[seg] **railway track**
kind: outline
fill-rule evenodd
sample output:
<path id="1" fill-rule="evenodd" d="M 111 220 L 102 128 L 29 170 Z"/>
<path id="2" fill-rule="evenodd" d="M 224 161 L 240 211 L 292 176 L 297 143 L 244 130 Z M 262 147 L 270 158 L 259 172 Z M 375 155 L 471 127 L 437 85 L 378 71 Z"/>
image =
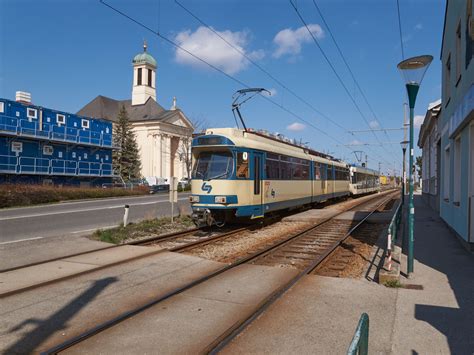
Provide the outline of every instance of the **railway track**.
<path id="1" fill-rule="evenodd" d="M 101 332 L 145 311 L 150 308 L 172 297 L 177 295 L 240 265 L 248 263 L 256 263 L 283 255 L 285 260 L 290 260 L 285 252 L 285 248 L 292 246 L 294 248 L 298 246 L 306 248 L 304 254 L 299 248 L 297 251 L 289 249 L 292 254 L 302 254 L 293 260 L 298 260 L 298 265 L 302 270 L 296 277 L 265 299 L 254 313 L 239 323 L 234 324 L 232 328 L 228 329 L 204 351 L 211 353 L 217 353 L 247 326 L 270 306 L 276 300 L 304 276 L 310 273 L 336 249 L 350 234 L 367 220 L 367 218 L 396 195 L 392 193 L 381 196 L 376 196 L 370 200 L 361 202 L 356 200 L 351 202 L 348 209 L 342 211 L 331 217 L 321 221 L 306 230 L 299 232 L 262 249 L 256 251 L 249 255 L 209 273 L 152 300 L 141 306 L 123 313 L 116 317 L 94 327 L 46 351 L 45 354 L 57 354 L 100 333 Z M 347 224 L 344 229 L 338 229 L 333 221 L 334 217 L 359 207 L 371 209 L 360 222 Z M 319 229 L 334 234 L 329 238 L 321 237 L 321 242 L 316 242 Z M 190 244 L 175 247 L 182 250 L 194 246 L 191 241 Z M 202 242 L 210 242 L 209 239 Z"/>

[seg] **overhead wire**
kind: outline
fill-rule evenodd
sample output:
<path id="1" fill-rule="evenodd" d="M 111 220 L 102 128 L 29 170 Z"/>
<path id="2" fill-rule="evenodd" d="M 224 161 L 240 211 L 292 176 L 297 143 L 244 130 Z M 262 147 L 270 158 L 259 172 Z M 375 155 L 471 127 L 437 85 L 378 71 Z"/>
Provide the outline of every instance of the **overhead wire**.
<path id="1" fill-rule="evenodd" d="M 324 58 L 343 88 L 346 93 L 367 125 L 371 130 L 370 124 L 366 117 L 352 95 L 344 82 L 331 61 L 315 37 L 313 33 L 309 28 L 307 23 L 304 19 L 297 7 L 293 1 L 294 0 L 289 0 L 290 3 L 300 20 L 303 24 L 313 40 L 313 41 L 320 51 Z M 382 143 L 378 137 L 372 129 L 371 131 L 375 138 L 379 143 Z M 383 159 L 386 163 L 388 162 L 384 159 Z M 389 162 L 388 165 L 392 165 Z"/>
<path id="2" fill-rule="evenodd" d="M 373 116 L 376 122 L 384 133 L 388 141 L 390 139 L 387 133 L 383 128 L 379 120 L 367 98 L 364 91 L 362 89 L 352 70 L 336 39 L 319 6 L 317 5 L 316 0 L 312 0 L 313 4 L 327 29 L 330 36 L 334 44 L 353 80 L 360 93 Z"/>
<path id="3" fill-rule="evenodd" d="M 403 40 L 402 31 L 401 18 L 400 11 L 400 7 L 399 0 L 396 0 L 397 6 L 398 19 L 399 35 L 401 48 L 402 60 L 406 59 L 405 58 Z"/>
<path id="4" fill-rule="evenodd" d="M 169 44 L 183 51 L 202 63 L 207 65 L 233 81 L 246 88 L 250 88 L 251 87 L 239 79 L 231 75 L 200 57 L 191 52 L 165 36 L 127 14 L 107 3 L 103 0 L 99 0 L 99 2 L 124 17 L 150 32 L 157 36 Z M 336 138 L 330 135 L 329 134 L 284 106 L 271 99 L 265 95 L 259 94 L 262 98 L 306 124 L 337 143 L 342 145 L 343 143 Z M 352 152 L 351 148 L 345 147 L 347 149 Z M 390 165 L 384 158 L 381 159 Z"/>
<path id="5" fill-rule="evenodd" d="M 344 127 L 338 123 L 316 108 L 310 103 L 299 95 L 280 80 L 278 79 L 249 56 L 243 51 L 230 42 L 223 36 L 219 32 L 215 30 L 209 25 L 181 3 L 177 0 L 175 0 L 175 3 L 196 20 L 203 25 L 236 51 L 269 77 L 279 85 L 300 101 L 310 108 L 315 112 L 328 121 L 347 132 L 345 127 Z"/>

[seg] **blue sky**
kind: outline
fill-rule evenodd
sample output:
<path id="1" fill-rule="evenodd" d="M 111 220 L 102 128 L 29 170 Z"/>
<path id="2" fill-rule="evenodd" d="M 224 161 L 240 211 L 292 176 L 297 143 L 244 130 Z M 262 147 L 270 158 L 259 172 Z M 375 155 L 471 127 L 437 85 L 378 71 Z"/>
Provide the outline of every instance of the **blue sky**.
<path id="1" fill-rule="evenodd" d="M 142 51 L 142 40 L 147 39 L 149 51 L 158 61 L 157 84 L 157 101 L 167 109 L 171 106 L 173 96 L 177 97 L 178 105 L 191 119 L 204 120 L 211 126 L 235 126 L 230 108 L 233 93 L 242 87 L 225 76 L 199 63 L 144 29 L 114 12 L 96 0 L 28 0 L 0 0 L 0 97 L 14 99 L 15 90 L 31 91 L 34 104 L 75 113 L 98 94 L 117 99 L 131 98 L 132 72 L 131 61 L 134 55 Z M 368 127 L 316 46 L 288 1 L 284 0 L 250 0 L 202 1 L 180 0 L 183 5 L 207 23 L 276 78 L 314 107 L 344 127 L 346 131 L 325 119 L 296 98 L 195 20 L 172 0 L 107 0 L 110 4 L 185 47 L 249 86 L 267 88 L 273 92 L 271 99 L 344 144 L 378 143 L 372 132 L 350 135 L 346 130 L 360 130 Z M 385 128 L 401 127 L 406 94 L 401 77 L 396 68 L 401 56 L 396 0 L 328 1 L 316 1 L 376 115 L 380 125 Z M 400 170 L 401 153 L 400 145 L 343 147 L 317 130 L 258 96 L 241 108 L 248 126 L 280 133 L 309 143 L 315 149 L 331 153 L 348 161 L 356 160 L 351 150 L 363 150 L 368 156 L 369 166 L 375 168 L 382 162 L 382 171 Z M 445 1 L 400 0 L 400 5 L 405 57 L 431 53 L 434 58 L 418 95 L 416 114 L 424 116 L 428 104 L 440 98 L 441 80 L 440 52 Z M 297 0 L 298 8 L 372 127 L 377 124 L 340 57 L 327 31 L 311 0 Z M 377 134 L 379 141 L 399 142 L 404 139 L 401 130 Z"/>

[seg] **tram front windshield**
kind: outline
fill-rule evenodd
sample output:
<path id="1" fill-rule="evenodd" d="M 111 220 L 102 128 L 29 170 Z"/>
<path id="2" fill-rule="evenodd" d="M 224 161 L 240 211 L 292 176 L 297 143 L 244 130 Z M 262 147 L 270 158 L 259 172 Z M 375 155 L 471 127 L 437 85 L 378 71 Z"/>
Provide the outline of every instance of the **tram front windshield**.
<path id="1" fill-rule="evenodd" d="M 193 172 L 193 178 L 196 179 L 210 180 L 215 179 L 226 179 L 232 176 L 233 168 L 233 157 L 231 152 L 201 152 L 198 157 Z"/>

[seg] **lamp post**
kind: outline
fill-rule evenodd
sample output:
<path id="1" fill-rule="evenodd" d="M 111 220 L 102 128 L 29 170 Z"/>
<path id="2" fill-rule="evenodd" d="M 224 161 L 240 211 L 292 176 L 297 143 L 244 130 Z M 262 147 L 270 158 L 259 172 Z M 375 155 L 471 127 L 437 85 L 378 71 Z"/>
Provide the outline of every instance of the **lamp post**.
<path id="1" fill-rule="evenodd" d="M 406 180 L 405 161 L 406 161 L 405 156 L 406 158 L 406 152 L 407 146 L 409 142 L 405 140 L 405 141 L 400 142 L 400 144 L 402 148 L 403 155 L 402 176 L 402 198 L 401 203 L 403 206 L 404 202 L 405 192 Z"/>
<path id="2" fill-rule="evenodd" d="M 410 277 L 413 272 L 414 266 L 414 207 L 413 196 L 414 184 L 413 180 L 414 166 L 414 152 L 413 148 L 414 138 L 414 109 L 418 91 L 425 73 L 434 58 L 428 54 L 407 59 L 399 63 L 397 67 L 403 76 L 406 86 L 407 93 L 409 101 L 410 115 L 410 133 L 409 146 L 410 150 L 409 161 L 409 196 L 408 225 L 409 229 L 408 240 L 408 262 L 407 269 L 408 277 Z"/>

